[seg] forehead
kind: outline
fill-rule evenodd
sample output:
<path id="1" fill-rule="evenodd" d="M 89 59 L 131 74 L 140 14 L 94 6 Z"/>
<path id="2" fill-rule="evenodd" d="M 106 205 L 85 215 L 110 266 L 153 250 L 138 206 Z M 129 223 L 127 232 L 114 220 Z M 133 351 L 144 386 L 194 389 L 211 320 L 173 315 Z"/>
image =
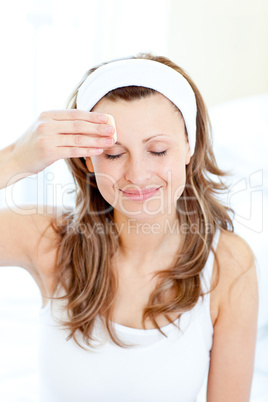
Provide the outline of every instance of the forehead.
<path id="1" fill-rule="evenodd" d="M 184 121 L 181 114 L 176 106 L 168 99 L 163 95 L 159 93 L 155 93 L 146 97 L 129 101 L 120 99 L 113 101 L 103 97 L 92 110 L 96 112 L 110 114 L 114 117 L 119 142 L 125 142 L 127 138 L 130 140 L 140 139 L 141 141 L 146 138 L 160 134 L 166 135 L 166 140 L 171 139 L 180 139 L 182 134 L 186 134 Z"/>
<path id="2" fill-rule="evenodd" d="M 127 100 L 119 98 L 115 100 L 111 100 L 105 97 L 105 96 L 93 107 L 91 111 L 102 113 L 111 114 L 118 118 L 121 113 L 128 114 L 136 114 L 136 116 L 146 115 L 152 118 L 162 117 L 173 118 L 183 120 L 182 115 L 180 111 L 167 97 L 160 93 L 156 91 L 155 93 L 142 97 L 130 100 Z"/>

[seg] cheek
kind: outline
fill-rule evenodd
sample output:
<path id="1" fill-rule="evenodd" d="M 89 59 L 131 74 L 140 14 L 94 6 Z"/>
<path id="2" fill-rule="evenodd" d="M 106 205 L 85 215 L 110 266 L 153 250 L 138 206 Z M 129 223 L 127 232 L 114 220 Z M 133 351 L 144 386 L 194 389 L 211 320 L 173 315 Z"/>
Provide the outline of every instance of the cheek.
<path id="1" fill-rule="evenodd" d="M 102 172 L 104 171 L 96 173 L 95 174 L 96 180 L 98 188 L 99 191 L 102 196 L 110 205 L 115 206 L 118 200 L 117 201 L 118 196 L 118 192 L 114 191 L 114 187 L 116 182 L 115 178 L 110 174 L 107 172 Z"/>
<path id="2" fill-rule="evenodd" d="M 183 155 L 178 154 L 174 154 L 172 158 L 167 159 L 164 163 L 160 164 L 159 165 L 159 171 L 160 173 L 166 175 L 166 179 L 176 181 L 179 180 L 180 182 L 181 178 L 183 181 L 185 177 L 185 169 L 186 171 L 185 161 L 183 157 Z"/>
<path id="3" fill-rule="evenodd" d="M 173 194 L 173 198 L 177 200 L 179 198 L 183 191 L 185 187 L 186 177 L 186 167 L 184 163 L 184 160 L 181 160 L 178 164 L 178 159 L 176 159 L 176 162 L 168 166 L 165 173 L 165 176 L 162 176 L 167 183 L 171 193 Z"/>
<path id="4" fill-rule="evenodd" d="M 119 176 L 118 170 L 115 166 L 111 166 L 111 162 L 97 157 L 93 162 L 95 175 L 96 180 L 99 191 L 104 199 L 111 205 L 114 205 L 116 202 L 115 196 L 116 198 L 118 196 L 114 189 L 115 186 L 120 177 Z"/>
<path id="5" fill-rule="evenodd" d="M 118 171 L 120 170 L 116 165 L 100 156 L 101 157 L 95 157 L 92 161 L 97 182 L 98 183 L 102 186 L 108 185 L 111 186 L 111 184 L 115 182 L 118 178 Z"/>

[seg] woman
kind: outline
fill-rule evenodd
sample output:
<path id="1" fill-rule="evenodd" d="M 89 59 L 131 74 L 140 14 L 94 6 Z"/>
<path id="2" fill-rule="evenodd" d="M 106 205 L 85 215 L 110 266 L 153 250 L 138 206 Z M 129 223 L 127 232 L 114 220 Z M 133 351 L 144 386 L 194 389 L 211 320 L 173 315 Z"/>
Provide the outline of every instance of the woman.
<path id="1" fill-rule="evenodd" d="M 234 233 L 229 209 L 220 203 L 217 194 L 227 189 L 219 178 L 225 175 L 217 166 L 210 142 L 210 126 L 207 111 L 199 91 L 185 72 L 167 58 L 140 53 L 135 57 L 110 62 L 89 70 L 72 96 L 67 110 L 45 112 L 18 141 L 1 151 L 1 188 L 9 185 L 27 176 L 41 171 L 58 159 L 65 158 L 76 185 L 76 206 L 72 212 L 29 215 L 15 215 L 12 211 L 1 210 L 0 264 L 22 266 L 30 272 L 39 286 L 43 299 L 43 309 L 41 313 L 40 366 L 41 395 L 44 401 L 162 401 L 194 401 L 208 370 L 207 401 L 249 401 L 256 339 L 258 295 L 254 257 L 248 245 Z"/>

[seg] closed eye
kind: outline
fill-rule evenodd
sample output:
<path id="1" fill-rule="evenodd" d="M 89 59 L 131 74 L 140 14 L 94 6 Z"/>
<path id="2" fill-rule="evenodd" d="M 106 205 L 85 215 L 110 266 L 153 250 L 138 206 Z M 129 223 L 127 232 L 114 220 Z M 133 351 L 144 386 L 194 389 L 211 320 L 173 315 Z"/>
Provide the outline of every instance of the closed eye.
<path id="1" fill-rule="evenodd" d="M 122 154 L 114 155 L 104 154 L 107 159 L 109 159 L 114 160 L 119 158 Z M 167 150 L 160 152 L 152 152 L 151 150 L 151 154 L 155 155 L 156 156 L 164 156 L 166 154 Z"/>

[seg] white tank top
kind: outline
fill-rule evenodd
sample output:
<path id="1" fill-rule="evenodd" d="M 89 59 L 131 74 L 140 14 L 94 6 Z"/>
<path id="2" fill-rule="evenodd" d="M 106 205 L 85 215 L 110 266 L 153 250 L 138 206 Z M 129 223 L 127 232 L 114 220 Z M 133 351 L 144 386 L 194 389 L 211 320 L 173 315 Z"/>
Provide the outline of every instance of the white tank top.
<path id="1" fill-rule="evenodd" d="M 126 349 L 121 348 L 112 342 L 105 331 L 100 317 L 95 321 L 93 336 L 101 342 L 93 342 L 102 345 L 95 349 L 84 350 L 77 345 L 73 339 L 66 341 L 69 331 L 60 329 L 53 317 L 67 318 L 66 312 L 62 307 L 60 301 L 52 301 L 53 316 L 51 312 L 51 303 L 47 304 L 40 312 L 40 348 L 39 352 L 40 388 L 40 401 L 46 402 L 194 402 L 208 371 L 213 334 L 213 328 L 210 312 L 210 293 L 205 295 L 203 303 L 201 297 L 193 309 L 183 314 L 180 319 L 173 322 L 180 325 L 182 332 L 171 323 L 161 328 L 167 337 L 163 336 L 157 329 L 138 329 L 127 327 L 114 323 L 114 327 L 120 339 L 128 343 L 140 345 Z M 210 289 L 214 255 L 210 252 L 207 262 L 202 271 L 201 280 L 202 289 L 206 291 Z M 214 250 L 217 246 L 220 232 L 218 229 L 213 240 Z M 78 339 L 84 344 L 80 337 Z"/>

